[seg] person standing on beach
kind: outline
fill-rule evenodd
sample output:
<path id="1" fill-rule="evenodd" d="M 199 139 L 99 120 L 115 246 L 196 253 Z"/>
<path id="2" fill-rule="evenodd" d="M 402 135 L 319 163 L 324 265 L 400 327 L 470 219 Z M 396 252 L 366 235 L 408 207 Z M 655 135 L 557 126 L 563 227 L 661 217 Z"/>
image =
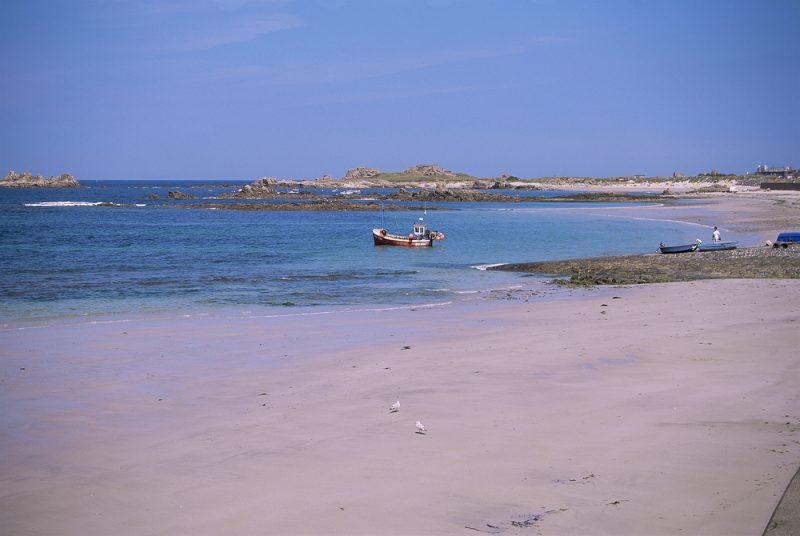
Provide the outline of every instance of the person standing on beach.
<path id="1" fill-rule="evenodd" d="M 721 240 L 721 236 L 720 232 L 717 227 L 718 226 L 714 226 L 714 229 L 712 235 L 713 242 L 720 242 Z"/>

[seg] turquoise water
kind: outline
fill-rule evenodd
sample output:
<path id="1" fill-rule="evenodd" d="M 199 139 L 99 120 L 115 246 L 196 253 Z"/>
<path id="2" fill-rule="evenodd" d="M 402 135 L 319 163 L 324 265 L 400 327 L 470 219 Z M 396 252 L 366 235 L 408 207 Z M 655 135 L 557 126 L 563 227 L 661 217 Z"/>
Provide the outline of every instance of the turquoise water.
<path id="1" fill-rule="evenodd" d="M 0 321 L 126 313 L 263 306 L 289 308 L 438 303 L 462 298 L 477 292 L 526 284 L 532 279 L 520 275 L 481 270 L 480 266 L 500 263 L 654 251 L 659 242 L 681 243 L 695 239 L 698 229 L 673 222 L 627 218 L 622 208 L 612 216 L 594 216 L 589 213 L 597 204 L 461 204 L 429 206 L 426 215 L 418 212 L 262 212 L 185 209 L 186 201 L 165 199 L 168 190 L 179 190 L 205 199 L 234 190 L 246 182 L 229 181 L 223 188 L 199 181 L 86 181 L 81 189 L 0 189 L 0 260 L 3 276 L 0 282 Z M 370 229 L 384 225 L 393 231 L 408 232 L 413 221 L 423 216 L 430 227 L 447 235 L 432 248 L 373 247 Z M 148 199 L 148 194 L 158 194 L 160 199 Z M 101 202 L 116 206 L 92 205 Z"/>

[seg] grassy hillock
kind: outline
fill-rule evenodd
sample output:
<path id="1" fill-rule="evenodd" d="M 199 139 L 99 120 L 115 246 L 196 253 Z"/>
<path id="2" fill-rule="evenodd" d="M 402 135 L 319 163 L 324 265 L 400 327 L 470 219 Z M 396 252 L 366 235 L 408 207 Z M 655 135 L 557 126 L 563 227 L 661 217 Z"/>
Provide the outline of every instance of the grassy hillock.
<path id="1" fill-rule="evenodd" d="M 429 175 L 421 173 L 407 172 L 383 172 L 369 179 L 371 180 L 388 182 L 401 184 L 408 183 L 431 182 L 443 183 L 476 181 L 483 180 L 465 173 L 453 173 Z"/>

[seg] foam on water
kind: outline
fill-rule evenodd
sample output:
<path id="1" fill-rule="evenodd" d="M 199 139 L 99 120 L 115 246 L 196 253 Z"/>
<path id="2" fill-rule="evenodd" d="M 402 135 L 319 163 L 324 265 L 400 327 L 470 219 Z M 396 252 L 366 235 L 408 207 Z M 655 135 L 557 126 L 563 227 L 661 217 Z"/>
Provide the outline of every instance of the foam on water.
<path id="1" fill-rule="evenodd" d="M 51 201 L 47 202 L 25 203 L 24 206 L 29 207 L 76 207 L 97 206 L 110 205 L 113 203 L 103 202 L 70 201 Z"/>
<path id="2" fill-rule="evenodd" d="M 489 269 L 494 267 L 501 266 L 506 263 L 495 263 L 493 264 L 484 264 L 471 266 L 471 268 L 476 269 L 481 271 L 485 271 Z"/>

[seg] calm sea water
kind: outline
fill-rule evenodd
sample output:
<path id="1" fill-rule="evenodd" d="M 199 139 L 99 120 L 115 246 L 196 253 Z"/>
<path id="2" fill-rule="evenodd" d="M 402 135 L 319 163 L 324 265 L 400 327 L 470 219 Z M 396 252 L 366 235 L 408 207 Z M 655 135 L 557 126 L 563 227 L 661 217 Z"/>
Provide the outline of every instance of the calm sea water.
<path id="1" fill-rule="evenodd" d="M 213 183 L 199 181 L 84 181 L 81 189 L 0 189 L 0 321 L 235 307 L 323 307 L 436 303 L 457 299 L 490 289 L 500 289 L 530 283 L 531 277 L 478 269 L 487 264 L 654 251 L 660 241 L 678 243 L 694 240 L 698 229 L 671 222 L 626 218 L 624 208 L 614 216 L 592 216 L 586 208 L 596 204 L 441 204 L 444 210 L 385 212 L 262 212 L 186 209 L 186 202 L 166 199 L 167 191 L 178 190 L 206 199 L 234 190 L 247 182 Z M 413 249 L 372 246 L 371 229 L 384 223 L 390 229 L 408 233 L 412 222 L 423 215 L 431 228 L 445 232 L 447 237 L 432 248 Z M 158 194 L 161 199 L 150 199 L 147 194 Z M 112 203 L 117 206 L 100 206 L 95 203 Z"/>

